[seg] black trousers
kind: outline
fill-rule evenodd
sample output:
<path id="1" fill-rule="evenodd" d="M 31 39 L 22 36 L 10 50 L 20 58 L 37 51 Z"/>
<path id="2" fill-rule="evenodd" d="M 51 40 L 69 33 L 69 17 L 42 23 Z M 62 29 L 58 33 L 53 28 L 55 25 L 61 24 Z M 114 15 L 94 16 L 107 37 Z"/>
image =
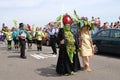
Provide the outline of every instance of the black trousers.
<path id="1" fill-rule="evenodd" d="M 20 54 L 21 52 L 20 57 L 25 57 L 25 52 L 26 44 L 26 40 L 24 39 L 20 39 Z"/>
<path id="2" fill-rule="evenodd" d="M 42 41 L 41 40 L 37 40 L 37 50 L 40 51 L 38 50 L 42 51 Z"/>
<path id="3" fill-rule="evenodd" d="M 50 38 L 50 45 L 53 51 L 53 54 L 57 54 L 56 45 L 56 39 L 54 38 Z"/>
<path id="4" fill-rule="evenodd" d="M 7 40 L 8 45 L 8 49 L 11 49 L 11 46 L 12 40 Z"/>
<path id="5" fill-rule="evenodd" d="M 15 48 L 18 48 L 19 46 L 19 40 L 13 39 Z"/>

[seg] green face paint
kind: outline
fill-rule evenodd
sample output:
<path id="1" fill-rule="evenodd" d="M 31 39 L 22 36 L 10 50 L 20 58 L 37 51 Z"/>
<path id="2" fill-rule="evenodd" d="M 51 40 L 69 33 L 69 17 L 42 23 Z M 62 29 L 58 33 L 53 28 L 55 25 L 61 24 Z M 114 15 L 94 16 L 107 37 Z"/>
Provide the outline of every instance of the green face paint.
<path id="1" fill-rule="evenodd" d="M 64 30 L 66 31 L 70 31 L 70 25 L 65 24 L 67 25 L 64 26 Z"/>

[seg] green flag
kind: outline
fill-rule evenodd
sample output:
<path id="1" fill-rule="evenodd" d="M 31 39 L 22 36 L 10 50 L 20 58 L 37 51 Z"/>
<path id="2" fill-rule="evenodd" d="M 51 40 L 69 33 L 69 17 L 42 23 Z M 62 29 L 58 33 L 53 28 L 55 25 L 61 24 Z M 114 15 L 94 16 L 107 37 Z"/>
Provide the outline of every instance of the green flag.
<path id="1" fill-rule="evenodd" d="M 17 26 L 18 21 L 17 20 L 13 20 L 14 25 Z"/>

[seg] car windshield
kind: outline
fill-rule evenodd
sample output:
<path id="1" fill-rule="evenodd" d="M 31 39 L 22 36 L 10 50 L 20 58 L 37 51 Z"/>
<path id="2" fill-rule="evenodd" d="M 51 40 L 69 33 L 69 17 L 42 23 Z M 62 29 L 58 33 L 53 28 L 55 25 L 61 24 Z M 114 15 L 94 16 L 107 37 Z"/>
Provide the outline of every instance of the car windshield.
<path id="1" fill-rule="evenodd" d="M 109 37 L 110 30 L 102 30 L 104 31 L 100 31 L 97 35 L 97 37 Z"/>
<path id="2" fill-rule="evenodd" d="M 71 27 L 71 31 L 73 34 L 77 34 L 78 33 L 78 29 L 76 25 L 72 25 Z"/>

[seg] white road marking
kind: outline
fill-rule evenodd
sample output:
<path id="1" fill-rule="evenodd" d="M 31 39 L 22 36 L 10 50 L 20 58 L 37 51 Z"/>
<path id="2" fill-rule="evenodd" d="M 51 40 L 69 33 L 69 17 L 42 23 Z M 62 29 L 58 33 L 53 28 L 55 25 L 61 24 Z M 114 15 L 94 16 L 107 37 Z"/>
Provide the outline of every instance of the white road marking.
<path id="1" fill-rule="evenodd" d="M 41 53 L 39 54 L 31 54 L 29 55 L 37 59 L 43 59 L 51 57 L 56 57 L 56 55 L 46 55 Z"/>
<path id="2" fill-rule="evenodd" d="M 37 59 L 44 59 L 44 57 L 36 54 L 29 54 L 32 56 L 36 58 Z"/>

